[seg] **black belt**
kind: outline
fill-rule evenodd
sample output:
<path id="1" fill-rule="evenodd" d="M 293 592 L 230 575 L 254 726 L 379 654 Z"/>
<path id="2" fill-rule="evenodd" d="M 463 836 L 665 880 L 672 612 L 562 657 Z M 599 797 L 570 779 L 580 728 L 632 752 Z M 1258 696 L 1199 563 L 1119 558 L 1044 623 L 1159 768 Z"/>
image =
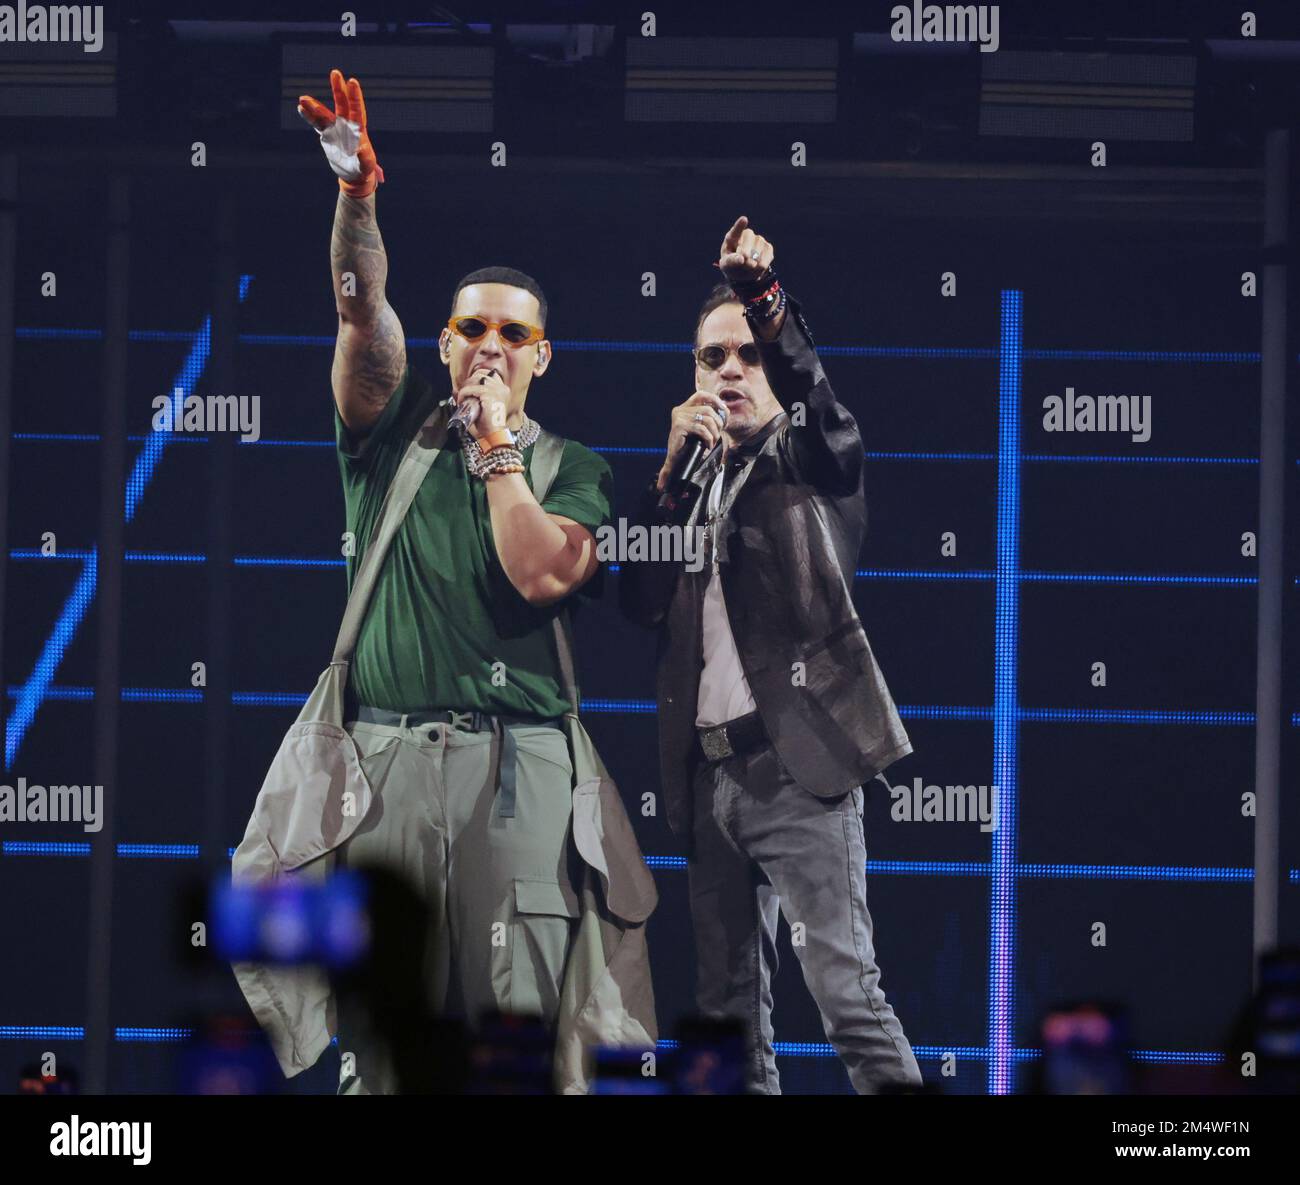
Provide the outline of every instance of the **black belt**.
<path id="1" fill-rule="evenodd" d="M 767 738 L 759 713 L 755 711 L 721 724 L 697 729 L 699 744 L 708 761 L 718 761 L 734 755 L 743 754 L 759 746 Z"/>
<path id="2" fill-rule="evenodd" d="M 505 818 L 515 816 L 517 745 L 511 730 L 515 727 L 547 727 L 563 730 L 563 719 L 496 715 L 475 711 L 460 711 L 449 709 L 434 709 L 409 713 L 401 713 L 359 705 L 356 720 L 374 724 L 413 727 L 434 723 L 446 723 L 463 730 L 476 732 L 491 731 L 501 740 L 500 761 L 497 778 L 500 787 L 499 816 Z"/>

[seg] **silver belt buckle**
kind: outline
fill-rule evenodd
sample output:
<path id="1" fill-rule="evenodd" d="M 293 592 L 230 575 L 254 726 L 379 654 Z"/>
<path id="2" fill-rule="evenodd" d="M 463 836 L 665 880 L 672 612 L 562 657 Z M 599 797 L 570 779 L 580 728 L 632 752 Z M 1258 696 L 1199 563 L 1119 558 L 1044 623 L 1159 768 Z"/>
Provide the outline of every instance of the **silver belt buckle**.
<path id="1" fill-rule="evenodd" d="M 449 713 L 452 725 L 455 728 L 469 730 L 472 723 L 473 715 L 471 712 L 459 712 L 452 710 Z"/>
<path id="2" fill-rule="evenodd" d="M 725 726 L 720 726 L 699 732 L 700 742 L 705 756 L 711 761 L 716 761 L 724 759 L 733 755 L 734 751 L 727 735 Z"/>

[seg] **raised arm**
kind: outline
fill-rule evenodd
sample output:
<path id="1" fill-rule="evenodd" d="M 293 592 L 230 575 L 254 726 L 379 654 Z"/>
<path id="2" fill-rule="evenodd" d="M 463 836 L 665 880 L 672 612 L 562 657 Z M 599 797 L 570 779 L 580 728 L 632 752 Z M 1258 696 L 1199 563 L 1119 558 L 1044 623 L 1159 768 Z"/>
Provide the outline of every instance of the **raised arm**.
<path id="1" fill-rule="evenodd" d="M 327 159 L 339 179 L 340 192 L 336 208 L 330 251 L 332 277 L 339 323 L 331 377 L 334 396 L 342 420 L 351 434 L 362 435 L 374 426 L 400 381 L 406 366 L 404 331 L 396 314 L 386 299 L 387 259 L 375 216 L 375 189 L 385 179 L 368 136 L 366 112 L 360 84 L 354 77 L 345 84 L 340 70 L 332 70 L 330 80 L 335 108 L 332 112 L 310 96 L 300 96 L 298 112 L 318 133 Z"/>
<path id="2" fill-rule="evenodd" d="M 786 294 L 786 306 L 775 318 L 752 328 L 764 370 L 773 394 L 791 416 L 780 443 L 795 470 L 805 482 L 836 495 L 850 495 L 860 487 L 864 465 L 863 445 L 856 421 L 846 407 L 839 403 L 821 366 L 798 301 Z M 745 301 L 767 286 L 774 274 L 769 271 L 775 254 L 771 242 L 754 234 L 746 217 L 741 215 L 725 235 L 718 266 Z"/>
<path id="3" fill-rule="evenodd" d="M 401 379 L 407 362 L 403 326 L 386 298 L 387 259 L 376 218 L 374 193 L 358 200 L 341 191 L 337 203 L 330 250 L 331 267 L 338 319 L 338 331 L 331 375 L 334 397 L 345 426 L 355 435 L 364 434 L 375 424 Z"/>

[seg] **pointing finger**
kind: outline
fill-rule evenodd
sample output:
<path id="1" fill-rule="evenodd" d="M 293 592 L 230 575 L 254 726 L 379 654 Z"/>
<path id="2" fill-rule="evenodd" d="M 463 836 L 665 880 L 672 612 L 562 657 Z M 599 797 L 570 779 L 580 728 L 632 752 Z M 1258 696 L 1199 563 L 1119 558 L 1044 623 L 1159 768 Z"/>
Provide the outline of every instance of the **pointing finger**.
<path id="1" fill-rule="evenodd" d="M 723 247 L 723 253 L 735 251 L 742 233 L 748 223 L 747 216 L 741 215 L 724 236 Z"/>

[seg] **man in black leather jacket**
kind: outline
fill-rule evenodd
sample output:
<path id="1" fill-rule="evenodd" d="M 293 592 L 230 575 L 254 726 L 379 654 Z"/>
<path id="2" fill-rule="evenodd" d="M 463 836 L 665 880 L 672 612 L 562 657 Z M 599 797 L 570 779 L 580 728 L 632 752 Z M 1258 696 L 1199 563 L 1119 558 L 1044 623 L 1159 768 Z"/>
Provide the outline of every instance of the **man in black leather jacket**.
<path id="1" fill-rule="evenodd" d="M 696 330 L 696 392 L 673 411 L 667 456 L 638 511 L 639 525 L 671 524 L 704 533 L 704 566 L 658 561 L 622 562 L 619 603 L 630 620 L 659 630 L 658 699 L 661 775 L 669 823 L 688 849 L 691 903 L 698 957 L 697 1000 L 705 1015 L 740 1018 L 748 1031 L 750 1089 L 779 1094 L 770 1014 L 778 908 L 785 914 L 804 976 L 856 1091 L 865 1093 L 922 1082 L 911 1047 L 880 986 L 866 901 L 862 785 L 912 749 L 854 607 L 850 590 L 865 525 L 862 442 L 854 417 L 835 399 L 797 302 L 782 290 L 771 267 L 773 248 L 740 217 L 724 237 L 718 264 L 727 280 L 706 301 Z M 689 481 L 676 480 L 679 456 L 697 438 L 711 450 Z"/>

